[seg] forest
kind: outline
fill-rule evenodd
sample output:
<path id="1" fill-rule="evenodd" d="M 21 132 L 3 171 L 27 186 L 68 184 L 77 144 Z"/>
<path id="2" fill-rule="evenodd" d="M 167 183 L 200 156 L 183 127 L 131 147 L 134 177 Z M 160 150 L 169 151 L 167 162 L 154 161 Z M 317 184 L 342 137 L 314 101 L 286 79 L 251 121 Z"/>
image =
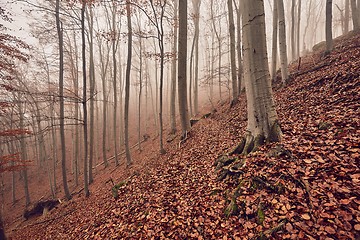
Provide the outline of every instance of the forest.
<path id="1" fill-rule="evenodd" d="M 8 0 L 0 3 L 0 239 L 302 239 L 360 239 L 360 0 L 225 0 L 47 0 Z"/>

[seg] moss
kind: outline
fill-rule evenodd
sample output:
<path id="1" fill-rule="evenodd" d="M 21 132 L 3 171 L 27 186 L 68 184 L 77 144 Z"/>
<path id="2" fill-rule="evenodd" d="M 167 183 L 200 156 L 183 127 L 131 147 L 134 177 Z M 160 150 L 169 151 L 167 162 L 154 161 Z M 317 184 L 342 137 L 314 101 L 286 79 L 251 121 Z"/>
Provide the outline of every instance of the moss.
<path id="1" fill-rule="evenodd" d="M 224 215 L 227 217 L 229 217 L 233 215 L 237 215 L 239 213 L 239 209 L 236 203 L 236 202 L 235 198 L 232 198 L 229 204 L 225 209 L 224 211 Z"/>
<path id="2" fill-rule="evenodd" d="M 320 122 L 318 126 L 318 129 L 321 130 L 327 130 L 333 125 L 331 123 L 325 122 Z"/>
<path id="3" fill-rule="evenodd" d="M 280 142 L 281 140 L 282 130 L 281 132 L 281 127 L 278 121 L 275 121 L 270 128 L 270 130 L 269 135 L 267 140 L 269 141 L 267 142 Z"/>
<path id="4" fill-rule="evenodd" d="M 111 190 L 112 192 L 113 197 L 116 199 L 118 199 L 119 196 L 118 191 L 119 189 L 127 184 L 127 182 L 128 181 L 124 180 L 119 183 L 114 185 Z"/>
<path id="5" fill-rule="evenodd" d="M 230 151 L 228 154 L 230 155 L 235 154 L 241 154 L 243 151 L 245 146 L 246 140 L 246 138 L 244 137 L 242 137 L 238 145 L 237 145 L 231 150 Z"/>

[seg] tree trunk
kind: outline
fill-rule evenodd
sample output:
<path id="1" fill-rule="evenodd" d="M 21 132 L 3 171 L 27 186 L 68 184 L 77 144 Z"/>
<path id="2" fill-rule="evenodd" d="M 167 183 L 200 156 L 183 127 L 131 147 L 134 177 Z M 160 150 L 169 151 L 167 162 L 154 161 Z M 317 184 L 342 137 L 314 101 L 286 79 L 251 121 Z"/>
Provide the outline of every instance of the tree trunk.
<path id="1" fill-rule="evenodd" d="M 18 101 L 19 121 L 19 127 L 20 129 L 24 129 L 25 128 L 24 123 L 24 112 L 20 91 L 18 94 Z M 30 203 L 30 196 L 29 192 L 28 183 L 27 168 L 24 168 L 22 172 L 23 175 L 24 185 L 25 198 L 26 202 L 25 203 L 27 207 Z M 27 159 L 27 151 L 26 147 L 25 136 L 21 134 L 20 138 L 21 158 L 22 161 L 26 161 Z"/>
<path id="2" fill-rule="evenodd" d="M 117 64 L 116 57 L 118 36 L 116 26 L 116 15 L 117 17 L 115 1 L 114 3 L 113 1 L 112 16 L 112 25 L 111 29 L 113 33 L 112 44 L 112 50 L 113 70 L 113 94 L 114 100 L 113 125 L 114 149 L 115 165 L 117 166 L 119 165 L 118 152 L 119 154 L 118 147 L 118 143 L 117 116 L 117 107 L 118 109 L 117 100 L 117 95 L 118 97 L 117 88 Z"/>
<path id="3" fill-rule="evenodd" d="M 89 11 L 86 11 L 87 18 L 89 30 L 89 34 L 87 35 L 88 39 L 89 47 L 89 71 L 90 89 L 90 93 L 89 91 L 90 97 L 89 96 L 90 104 L 90 119 L 89 128 L 90 126 L 89 133 L 89 156 L 88 177 L 89 183 L 90 185 L 93 181 L 93 171 L 94 147 L 94 127 L 95 129 L 94 122 L 94 113 L 95 107 L 94 109 L 95 93 L 95 68 L 94 64 L 93 29 L 93 12 L 92 5 L 89 5 Z"/>
<path id="4" fill-rule="evenodd" d="M 199 101 L 198 91 L 199 81 L 199 38 L 200 30 L 199 26 L 200 18 L 200 12 L 201 0 L 193 0 L 194 14 L 195 33 L 194 37 L 195 45 L 195 55 L 194 60 L 195 58 L 194 78 L 194 115 L 197 115 L 199 111 L 198 109 Z"/>
<path id="5" fill-rule="evenodd" d="M 176 127 L 176 108 L 175 104 L 176 100 L 176 75 L 177 71 L 176 66 L 177 60 L 177 51 L 178 31 L 178 25 L 177 27 L 178 21 L 178 1 L 174 1 L 174 19 L 175 23 L 173 25 L 173 33 L 174 35 L 172 45 L 172 54 L 173 54 L 171 62 L 171 84 L 170 105 L 170 134 L 175 134 L 177 130 Z"/>
<path id="6" fill-rule="evenodd" d="M 298 0 L 298 4 L 297 19 L 297 29 L 296 33 L 297 37 L 296 38 L 296 54 L 297 58 L 300 57 L 300 33 L 301 29 L 300 29 L 301 13 L 301 0 Z"/>
<path id="7" fill-rule="evenodd" d="M 326 52 L 327 54 L 331 52 L 333 47 L 332 30 L 332 0 L 327 0 L 326 3 Z"/>
<path id="8" fill-rule="evenodd" d="M 246 14 L 243 14 L 243 32 L 244 56 L 245 82 L 247 101 L 248 121 L 246 139 L 246 143 L 242 153 L 248 153 L 257 149 L 258 146 L 267 142 L 271 142 L 280 141 L 281 137 L 281 131 L 278 123 L 277 116 L 273 99 L 268 64 L 266 43 L 264 5 L 263 1 L 259 0 L 244 0 L 242 8 Z"/>
<path id="9" fill-rule="evenodd" d="M 280 55 L 281 69 L 282 79 L 282 83 L 285 84 L 288 77 L 288 62 L 287 53 L 286 34 L 286 29 L 285 22 L 284 9 L 283 0 L 277 0 L 278 2 L 278 7 L 279 27 L 279 41 Z"/>
<path id="10" fill-rule="evenodd" d="M 182 134 L 185 135 L 190 129 L 190 125 L 188 108 L 187 95 L 186 77 L 187 69 L 186 62 L 187 64 L 187 0 L 179 0 L 179 41 L 178 45 L 179 49 L 178 50 L 179 54 L 178 61 L 178 97 L 180 118 L 182 129 Z"/>
<path id="11" fill-rule="evenodd" d="M 356 0 L 350 0 L 351 2 L 351 8 L 352 16 L 353 28 L 355 32 L 358 32 L 360 29 L 360 19 L 359 12 L 360 6 L 357 6 L 357 4 Z"/>
<path id="12" fill-rule="evenodd" d="M 66 145 L 65 140 L 64 117 L 64 76 L 63 43 L 63 32 L 60 20 L 60 1 L 56 0 L 56 22 L 57 30 L 59 45 L 59 89 L 60 111 L 60 130 L 61 146 L 62 162 L 61 160 L 62 172 L 63 186 L 66 199 L 70 200 L 71 196 L 68 187 L 67 183 L 66 162 Z"/>
<path id="13" fill-rule="evenodd" d="M 236 67 L 236 63 L 235 34 L 235 26 L 233 12 L 232 0 L 228 0 L 227 2 L 228 10 L 229 24 L 230 44 L 230 57 L 231 69 L 232 89 L 232 101 L 231 105 L 235 104 L 237 102 L 238 98 L 238 88 L 237 84 L 238 84 L 237 80 Z"/>
<path id="14" fill-rule="evenodd" d="M 345 6 L 344 21 L 344 34 L 347 34 L 349 31 L 349 23 L 350 7 L 350 3 L 349 1 L 351 0 L 345 0 Z"/>
<path id="15" fill-rule="evenodd" d="M 238 93 L 239 95 L 244 88 L 243 79 L 243 73 L 242 58 L 241 39 L 241 16 L 240 1 L 242 0 L 239 0 L 239 6 L 237 6 L 236 1 L 237 0 L 234 0 L 234 3 L 237 14 L 237 44 L 236 49 L 237 47 L 238 66 L 238 77 L 237 75 L 238 81 Z"/>
<path id="16" fill-rule="evenodd" d="M 277 4 L 278 0 L 274 0 L 273 2 L 274 6 L 273 11 L 273 23 L 272 42 L 272 49 L 271 68 L 271 79 L 274 80 L 276 76 L 277 59 L 277 55 L 278 47 L 277 49 L 278 43 L 277 45 L 278 39 L 278 8 Z"/>
<path id="17" fill-rule="evenodd" d="M 89 185 L 88 176 L 88 158 L 87 160 L 88 152 L 88 146 L 87 142 L 88 142 L 87 109 L 87 88 L 86 67 L 86 52 L 85 31 L 85 11 L 86 3 L 87 2 L 83 1 L 81 11 L 81 24 L 82 46 L 82 60 L 83 82 L 83 97 L 82 101 L 83 107 L 83 124 L 84 146 L 84 165 L 83 169 L 84 173 L 84 193 L 87 198 L 90 194 L 88 186 Z"/>
<path id="18" fill-rule="evenodd" d="M 127 25 L 128 27 L 128 51 L 127 62 L 126 71 L 125 92 L 125 110 L 124 117 L 125 139 L 125 149 L 126 153 L 127 165 L 128 166 L 132 164 L 131 153 L 130 155 L 129 136 L 129 109 L 130 87 L 130 74 L 131 70 L 132 52 L 132 31 L 131 16 L 131 12 L 130 7 L 131 3 L 130 0 L 126 0 Z"/>
<path id="19" fill-rule="evenodd" d="M 291 55 L 292 53 L 291 58 L 293 60 L 297 59 L 296 58 L 296 54 L 295 49 L 296 51 L 295 44 L 295 9 L 296 1 L 294 0 L 292 0 L 291 9 Z"/>

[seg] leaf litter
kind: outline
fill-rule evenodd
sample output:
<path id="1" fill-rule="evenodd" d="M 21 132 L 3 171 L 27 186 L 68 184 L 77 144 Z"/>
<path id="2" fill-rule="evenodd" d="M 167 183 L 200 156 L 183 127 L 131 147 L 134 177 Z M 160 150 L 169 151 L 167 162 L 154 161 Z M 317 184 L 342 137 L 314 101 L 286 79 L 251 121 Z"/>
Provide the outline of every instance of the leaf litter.
<path id="1" fill-rule="evenodd" d="M 95 178 L 91 196 L 87 199 L 80 195 L 61 205 L 44 217 L 47 222 L 42 224 L 28 224 L 13 230 L 10 237 L 14 239 L 360 239 L 360 151 L 359 147 L 360 125 L 360 36 L 356 35 L 338 42 L 332 53 L 324 58 L 320 52 L 302 58 L 300 67 L 295 63 L 290 66 L 291 74 L 287 86 L 274 85 L 278 113 L 283 133 L 282 144 L 270 144 L 247 156 L 241 172 L 217 182 L 218 173 L 213 166 L 215 160 L 235 146 L 245 130 L 246 122 L 246 106 L 243 94 L 239 102 L 231 110 L 226 103 L 218 105 L 217 111 L 209 117 L 198 122 L 191 131 L 191 136 L 178 149 L 178 143 L 168 143 L 166 155 L 158 155 L 156 151 L 149 150 L 144 158 L 138 160 L 138 166 L 111 173 L 121 180 L 128 179 L 127 184 L 119 188 L 116 201 L 112 196 L 110 186 Z M 268 154 L 275 148 L 286 149 L 286 154 Z M 228 208 L 228 214 L 223 213 Z M 236 155 L 240 159 L 245 157 Z"/>

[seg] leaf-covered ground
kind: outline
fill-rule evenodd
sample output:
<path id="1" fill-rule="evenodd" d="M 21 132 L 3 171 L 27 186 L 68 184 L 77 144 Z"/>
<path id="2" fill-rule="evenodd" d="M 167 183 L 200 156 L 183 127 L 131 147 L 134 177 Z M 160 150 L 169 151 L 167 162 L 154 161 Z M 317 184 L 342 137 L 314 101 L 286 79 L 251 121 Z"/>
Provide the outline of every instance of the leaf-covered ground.
<path id="1" fill-rule="evenodd" d="M 63 203 L 46 215 L 23 223 L 11 232 L 12 239 L 267 239 L 360 239 L 360 151 L 359 147 L 360 125 L 360 35 L 339 42 L 331 54 L 325 57 L 320 53 L 302 58 L 300 65 L 296 63 L 291 66 L 291 77 L 286 87 L 281 88 L 276 85 L 274 93 L 278 108 L 278 113 L 284 135 L 281 145 L 269 145 L 246 157 L 246 164 L 239 174 L 217 181 L 218 173 L 213 165 L 215 160 L 237 144 L 246 127 L 246 104 L 242 95 L 238 104 L 230 110 L 228 104 L 219 105 L 217 111 L 208 118 L 200 120 L 193 128 L 186 141 L 179 146 L 177 139 L 167 146 L 167 154 L 159 156 L 152 146 L 145 146 L 146 157 L 138 160 L 131 169 L 119 169 L 95 179 L 90 197 L 86 199 L 80 194 L 74 196 L 71 201 Z M 123 182 L 118 191 L 119 197 L 116 201 L 111 194 L 110 176 L 117 182 Z M 234 207 L 230 213 L 227 218 L 225 209 L 230 206 Z"/>

